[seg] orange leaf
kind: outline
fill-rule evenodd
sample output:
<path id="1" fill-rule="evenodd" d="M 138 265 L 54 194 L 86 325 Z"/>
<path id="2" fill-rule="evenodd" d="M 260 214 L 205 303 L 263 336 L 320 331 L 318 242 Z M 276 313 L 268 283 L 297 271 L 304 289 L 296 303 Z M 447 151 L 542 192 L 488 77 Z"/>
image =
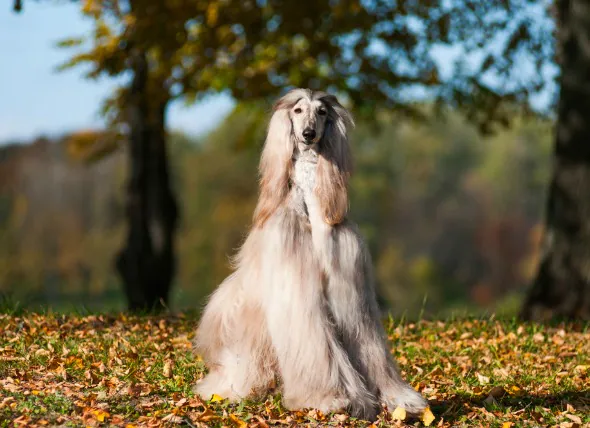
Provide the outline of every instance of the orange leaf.
<path id="1" fill-rule="evenodd" d="M 230 414 L 229 417 L 239 428 L 245 428 L 249 425 L 246 422 L 240 419 L 235 415 L 234 414 Z"/>
<path id="2" fill-rule="evenodd" d="M 103 410 L 99 409 L 92 411 L 97 421 L 102 422 L 104 422 L 105 419 L 110 417 L 110 414 L 107 412 Z"/>
<path id="3" fill-rule="evenodd" d="M 205 411 L 198 416 L 198 420 L 201 421 L 207 422 L 220 417 L 209 408 L 206 408 Z"/>

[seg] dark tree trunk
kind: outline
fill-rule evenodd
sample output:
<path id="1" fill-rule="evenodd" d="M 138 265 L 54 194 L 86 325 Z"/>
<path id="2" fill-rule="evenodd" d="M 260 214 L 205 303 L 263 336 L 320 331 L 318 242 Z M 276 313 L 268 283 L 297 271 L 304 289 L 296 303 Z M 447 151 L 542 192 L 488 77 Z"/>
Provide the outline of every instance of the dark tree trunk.
<path id="1" fill-rule="evenodd" d="M 128 306 L 131 311 L 148 311 L 159 310 L 167 306 L 170 287 L 175 269 L 174 242 L 177 220 L 177 205 L 170 187 L 167 159 L 165 125 L 165 112 L 168 99 L 161 95 L 166 93 L 165 88 L 157 88 L 155 96 L 151 96 L 148 64 L 144 52 L 135 52 L 132 57 L 134 74 L 127 105 L 129 117 L 128 122 L 130 127 L 129 156 L 129 175 L 127 187 L 126 213 L 128 224 L 128 234 L 125 246 L 119 254 L 116 261 L 117 269 L 122 278 L 128 302 Z"/>
<path id="2" fill-rule="evenodd" d="M 562 0 L 557 2 L 558 14 L 558 53 L 561 65 L 561 84 L 554 158 L 554 171 L 549 190 L 546 218 L 546 248 L 539 267 L 538 273 L 525 303 L 521 314 L 524 319 L 535 320 L 564 319 L 590 319 L 590 0 Z"/>

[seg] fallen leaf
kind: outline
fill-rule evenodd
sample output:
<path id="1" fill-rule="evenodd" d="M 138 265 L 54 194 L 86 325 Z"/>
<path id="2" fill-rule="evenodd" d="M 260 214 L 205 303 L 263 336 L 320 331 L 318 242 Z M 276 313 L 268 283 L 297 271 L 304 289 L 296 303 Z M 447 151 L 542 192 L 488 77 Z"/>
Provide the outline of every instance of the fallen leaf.
<path id="1" fill-rule="evenodd" d="M 502 428 L 511 428 L 513 425 L 513 423 L 511 422 L 505 422 L 502 424 Z"/>
<path id="2" fill-rule="evenodd" d="M 217 418 L 218 420 L 219 416 L 209 408 L 206 408 L 205 411 L 198 415 L 197 420 L 207 422 Z"/>
<path id="3" fill-rule="evenodd" d="M 424 411 L 421 417 L 422 423 L 426 426 L 430 426 L 431 424 L 435 419 L 435 418 L 429 406 Z"/>
<path id="4" fill-rule="evenodd" d="M 490 382 L 490 378 L 486 376 L 479 374 L 481 373 L 476 373 L 477 378 L 480 384 L 484 385 L 489 383 Z"/>
<path id="5" fill-rule="evenodd" d="M 563 345 L 565 342 L 564 338 L 561 336 L 556 334 L 552 338 L 552 342 L 556 344 L 557 345 Z"/>
<path id="6" fill-rule="evenodd" d="M 95 410 L 92 411 L 92 412 L 95 417 L 97 421 L 102 422 L 110 416 L 111 415 L 107 412 L 103 410 L 99 409 Z"/>
<path id="7" fill-rule="evenodd" d="M 248 427 L 248 424 L 244 421 L 240 419 L 235 415 L 234 414 L 230 414 L 229 417 L 239 428 L 244 428 Z"/>
<path id="8" fill-rule="evenodd" d="M 325 419 L 325 417 L 322 412 L 316 409 L 313 409 L 308 412 L 307 416 L 313 419 L 317 420 L 321 420 Z"/>
<path id="9" fill-rule="evenodd" d="M 406 419 L 407 415 L 405 408 L 397 407 L 392 413 L 391 415 L 394 420 L 398 420 L 402 421 Z"/>
<path id="10" fill-rule="evenodd" d="M 517 395 L 521 392 L 521 388 L 520 388 L 517 386 L 514 385 L 510 387 L 509 392 L 509 393 L 513 395 Z"/>
<path id="11" fill-rule="evenodd" d="M 333 416 L 336 420 L 340 422 L 344 422 L 349 419 L 349 416 L 346 414 L 337 414 Z"/>
<path id="12" fill-rule="evenodd" d="M 168 422 L 174 424 L 179 424 L 183 422 L 183 418 L 177 415 L 171 413 L 163 418 L 162 417 L 162 421 Z"/>
<path id="13" fill-rule="evenodd" d="M 225 401 L 224 400 L 224 398 L 219 395 L 215 394 L 214 393 L 209 401 L 212 403 L 219 402 Z"/>
<path id="14" fill-rule="evenodd" d="M 486 399 L 483 400 L 484 403 L 489 406 L 493 406 L 498 404 L 497 400 L 493 396 L 489 395 Z"/>
<path id="15" fill-rule="evenodd" d="M 496 398 L 501 398 L 505 396 L 506 394 L 506 392 L 504 388 L 500 386 L 495 386 L 497 387 L 493 387 L 488 394 L 488 395 L 493 397 Z"/>
<path id="16" fill-rule="evenodd" d="M 163 370 L 163 376 L 167 378 L 170 378 L 172 375 L 172 362 L 169 360 L 168 360 L 164 363 Z"/>
<path id="17" fill-rule="evenodd" d="M 567 414 L 566 417 L 567 418 L 574 422 L 578 424 L 582 424 L 582 422 L 581 418 L 575 415 Z"/>

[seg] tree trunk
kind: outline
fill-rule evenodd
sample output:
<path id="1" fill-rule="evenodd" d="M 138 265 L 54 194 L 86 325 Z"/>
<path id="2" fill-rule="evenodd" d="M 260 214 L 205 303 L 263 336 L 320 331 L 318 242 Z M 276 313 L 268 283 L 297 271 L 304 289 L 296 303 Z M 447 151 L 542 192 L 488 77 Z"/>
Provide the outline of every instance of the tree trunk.
<path id="1" fill-rule="evenodd" d="M 554 169 L 549 191 L 546 218 L 546 249 L 541 261 L 537 275 L 520 315 L 525 319 L 543 321 L 551 319 L 590 319 L 590 0 L 562 0 L 557 2 L 558 14 L 558 44 L 561 67 L 561 84 L 554 158 Z"/>
<path id="2" fill-rule="evenodd" d="M 128 107 L 130 132 L 129 163 L 129 175 L 127 189 L 126 213 L 128 224 L 128 232 L 126 244 L 117 257 L 116 266 L 124 285 L 130 311 L 147 311 L 160 310 L 167 306 L 170 288 L 175 269 L 174 241 L 177 219 L 177 205 L 170 186 L 167 159 L 165 125 L 165 112 L 168 100 L 162 96 L 166 88 L 158 88 L 156 96 L 151 96 L 148 64 L 144 52 L 134 52 L 132 57 L 134 74 L 129 94 Z"/>

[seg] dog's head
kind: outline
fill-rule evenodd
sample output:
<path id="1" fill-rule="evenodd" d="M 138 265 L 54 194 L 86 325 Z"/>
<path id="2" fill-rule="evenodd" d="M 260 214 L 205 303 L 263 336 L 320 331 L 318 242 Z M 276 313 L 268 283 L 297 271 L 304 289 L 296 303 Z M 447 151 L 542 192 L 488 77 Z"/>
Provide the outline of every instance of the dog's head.
<path id="1" fill-rule="evenodd" d="M 308 89 L 296 89 L 289 92 L 277 101 L 274 106 L 260 165 L 261 183 L 260 199 L 254 217 L 255 226 L 262 226 L 288 195 L 293 154 L 297 151 L 314 150 L 319 154 L 315 192 L 320 202 L 326 223 L 333 225 L 342 222 L 348 209 L 347 184 L 351 169 L 351 161 L 347 135 L 348 129 L 353 127 L 354 123 L 350 114 L 338 101 L 335 96 L 322 92 L 315 92 Z"/>

